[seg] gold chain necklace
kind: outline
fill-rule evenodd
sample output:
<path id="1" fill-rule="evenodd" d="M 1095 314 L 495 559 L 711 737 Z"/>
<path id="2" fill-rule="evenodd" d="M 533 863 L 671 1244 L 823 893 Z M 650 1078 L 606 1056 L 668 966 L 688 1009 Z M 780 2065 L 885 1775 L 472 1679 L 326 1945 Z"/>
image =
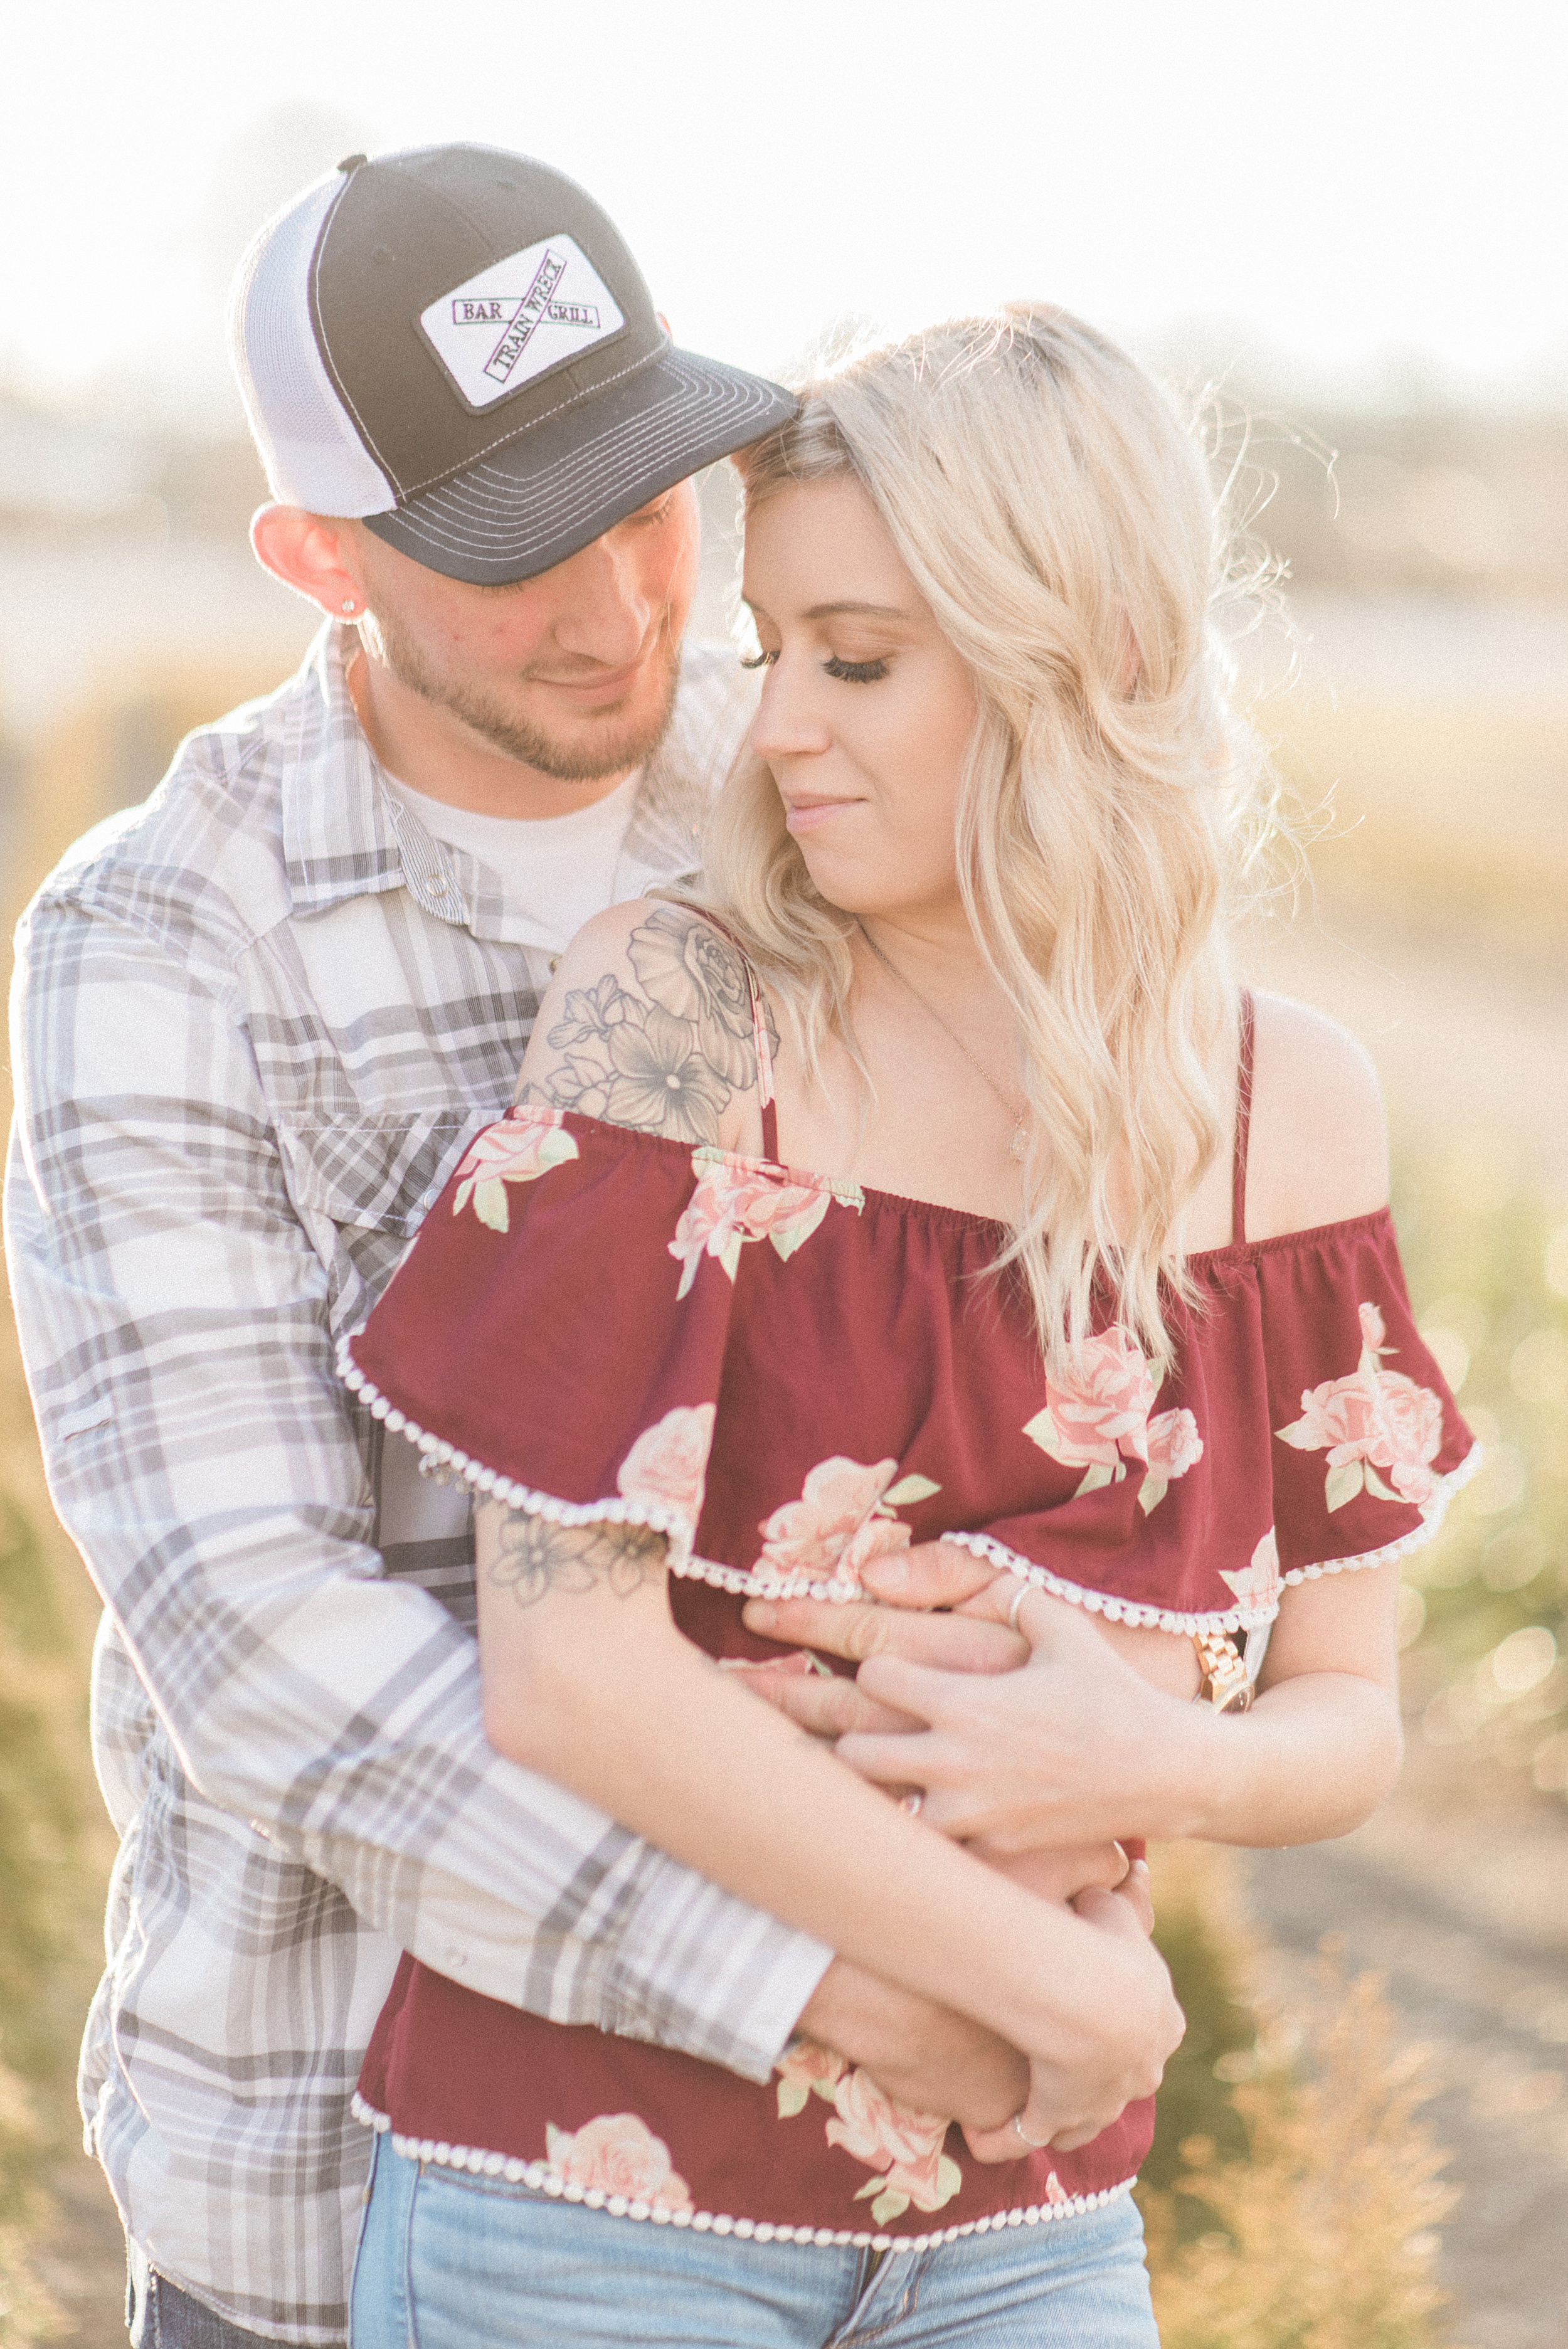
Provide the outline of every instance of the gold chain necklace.
<path id="1" fill-rule="evenodd" d="M 856 926 L 870 950 L 890 975 L 916 1002 L 946 1036 L 1014 1120 L 1008 1145 L 1012 1160 L 1022 1163 L 1027 1154 L 1027 1132 L 1026 1112 L 1013 1102 L 918 988 L 896 966 L 866 930 L 864 924 L 856 916 Z"/>

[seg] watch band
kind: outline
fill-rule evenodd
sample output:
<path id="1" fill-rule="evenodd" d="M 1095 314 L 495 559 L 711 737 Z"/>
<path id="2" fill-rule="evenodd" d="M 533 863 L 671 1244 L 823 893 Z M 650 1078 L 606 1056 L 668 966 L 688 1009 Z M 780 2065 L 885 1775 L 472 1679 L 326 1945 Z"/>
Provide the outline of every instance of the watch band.
<path id="1" fill-rule="evenodd" d="M 1191 1635 L 1200 1665 L 1201 1682 L 1196 1701 L 1209 1704 L 1218 1712 L 1243 1713 L 1252 1708 L 1254 1689 L 1243 1656 L 1232 1639 L 1222 1632 L 1204 1631 Z"/>

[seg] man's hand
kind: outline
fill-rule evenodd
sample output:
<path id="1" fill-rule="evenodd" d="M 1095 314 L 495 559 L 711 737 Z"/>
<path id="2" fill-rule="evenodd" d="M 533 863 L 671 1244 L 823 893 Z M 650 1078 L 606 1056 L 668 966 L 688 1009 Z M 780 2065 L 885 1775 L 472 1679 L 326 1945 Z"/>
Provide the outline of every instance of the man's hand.
<path id="1" fill-rule="evenodd" d="M 997 2132 L 1026 2104 L 1031 2075 L 1026 2059 L 1000 2038 L 963 2016 L 887 1983 L 841 1959 L 833 1960 L 799 2018 L 800 2031 L 861 2066 L 894 2101 L 922 2112 L 944 2114 L 981 2131 Z M 1016 2139 L 1009 2158 L 1017 2158 Z"/>

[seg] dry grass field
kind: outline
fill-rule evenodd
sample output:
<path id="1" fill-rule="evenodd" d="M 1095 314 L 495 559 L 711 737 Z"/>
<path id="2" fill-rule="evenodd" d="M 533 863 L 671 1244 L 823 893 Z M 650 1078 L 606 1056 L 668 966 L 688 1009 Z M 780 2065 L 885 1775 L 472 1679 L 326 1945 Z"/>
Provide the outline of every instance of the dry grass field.
<path id="1" fill-rule="evenodd" d="M 1477 674 L 1460 613 L 1454 659 L 1377 654 L 1389 615 L 1343 602 L 1307 615 L 1301 683 L 1259 706 L 1299 805 L 1318 812 L 1310 890 L 1259 924 L 1246 951 L 1254 976 L 1323 1004 L 1364 1037 L 1382 1069 L 1395 1122 L 1400 1220 L 1417 1307 L 1492 1455 L 1435 1548 L 1412 1560 L 1404 1618 L 1411 1761 L 1407 1785 L 1371 1828 L 1321 1855 L 1269 1855 L 1260 1863 L 1165 1854 L 1161 1881 L 1164 1936 L 1193 2025 L 1172 2075 L 1146 2194 L 1167 2349 L 1554 2349 L 1568 2344 L 1568 2252 L 1548 2216 L 1568 2178 L 1568 2012 L 1560 1990 L 1568 1927 L 1568 659 L 1554 679 L 1551 647 L 1568 631 L 1559 607 L 1520 619 L 1538 652 L 1521 676 Z M 14 1347 L 0 1349 L 0 2342 L 111 2349 L 120 2333 L 114 2215 L 76 2143 L 70 2074 L 81 2014 L 97 1971 L 102 1886 L 111 1853 L 85 1748 L 85 1674 L 96 1609 L 80 1563 L 50 1517 Z M 134 682 L 31 730 L 9 754 L 5 895 L 13 909 L 74 833 L 150 783 L 180 733 L 281 673 L 271 646 L 250 657 L 229 648 L 190 669 L 139 663 Z M 1448 2164 L 1429 2147 L 1418 2106 L 1429 2092 Z M 1508 2199 L 1523 2172 L 1542 2181 L 1535 2204 Z"/>

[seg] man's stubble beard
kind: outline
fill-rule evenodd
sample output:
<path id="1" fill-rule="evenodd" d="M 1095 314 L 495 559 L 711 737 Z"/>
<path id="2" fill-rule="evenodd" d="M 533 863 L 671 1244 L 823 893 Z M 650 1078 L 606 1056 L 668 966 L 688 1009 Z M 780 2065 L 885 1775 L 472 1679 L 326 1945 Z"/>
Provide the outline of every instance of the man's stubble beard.
<path id="1" fill-rule="evenodd" d="M 428 702 L 450 712 L 493 748 L 556 781 L 599 782 L 643 765 L 658 746 L 669 728 L 679 682 L 680 645 L 664 630 L 657 657 L 665 663 L 664 688 L 655 716 L 575 744 L 564 743 L 525 720 L 495 707 L 480 690 L 437 675 L 396 624 L 378 612 L 372 623 L 380 655 L 398 682 Z"/>

